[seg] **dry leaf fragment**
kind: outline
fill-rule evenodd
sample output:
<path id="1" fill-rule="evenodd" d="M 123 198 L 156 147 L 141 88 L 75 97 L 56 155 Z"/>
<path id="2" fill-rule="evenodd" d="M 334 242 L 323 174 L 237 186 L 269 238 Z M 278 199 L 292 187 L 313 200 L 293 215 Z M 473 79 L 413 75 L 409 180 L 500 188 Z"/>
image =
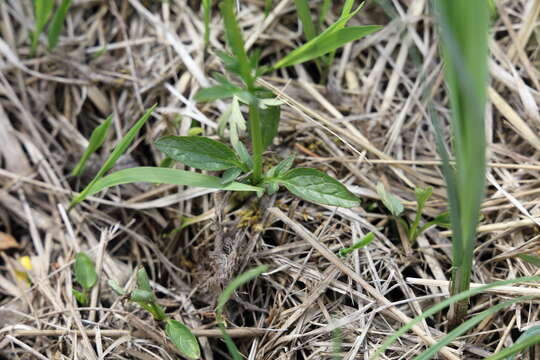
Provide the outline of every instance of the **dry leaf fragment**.
<path id="1" fill-rule="evenodd" d="M 13 248 L 19 248 L 20 246 L 12 235 L 2 232 L 0 232 L 0 251 L 1 251 Z"/>

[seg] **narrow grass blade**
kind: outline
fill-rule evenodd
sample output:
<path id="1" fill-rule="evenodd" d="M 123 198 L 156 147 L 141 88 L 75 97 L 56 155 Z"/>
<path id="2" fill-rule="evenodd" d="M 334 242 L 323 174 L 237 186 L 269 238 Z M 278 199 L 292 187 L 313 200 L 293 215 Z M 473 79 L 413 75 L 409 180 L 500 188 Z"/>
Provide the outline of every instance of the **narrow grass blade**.
<path id="1" fill-rule="evenodd" d="M 35 0 L 34 3 L 35 29 L 31 36 L 31 50 L 34 55 L 37 48 L 39 37 L 43 31 L 52 12 L 54 6 L 55 0 Z"/>
<path id="2" fill-rule="evenodd" d="M 64 25 L 65 18 L 71 4 L 72 0 L 63 0 L 61 4 L 54 15 L 49 28 L 48 33 L 48 48 L 53 49 L 57 46 L 59 39 L 60 34 Z"/>
<path id="3" fill-rule="evenodd" d="M 495 314 L 501 310 L 518 302 L 533 299 L 535 296 L 525 296 L 500 303 L 472 317 L 451 331 L 445 336 L 438 340 L 436 344 L 430 347 L 425 351 L 418 355 L 412 360 L 427 360 L 432 358 L 439 350 L 453 341 L 459 336 L 463 334 L 470 329 L 486 318 Z"/>
<path id="4" fill-rule="evenodd" d="M 538 267 L 540 267 L 540 257 L 536 256 L 533 256 L 525 254 L 519 254 L 518 257 L 523 260 Z"/>
<path id="5" fill-rule="evenodd" d="M 102 124 L 95 128 L 91 135 L 89 140 L 89 144 L 78 163 L 71 173 L 74 176 L 79 176 L 84 170 L 87 161 L 93 153 L 97 151 L 101 147 L 105 140 L 107 136 L 108 130 L 112 122 L 112 116 L 109 116 Z"/>
<path id="6" fill-rule="evenodd" d="M 312 18 L 311 14 L 308 0 L 294 0 L 298 16 L 303 26 L 303 31 L 308 41 L 313 39 L 317 36 L 315 25 Z"/>
<path id="7" fill-rule="evenodd" d="M 370 244 L 375 238 L 374 234 L 371 232 L 366 235 L 359 241 L 355 243 L 351 246 L 343 249 L 340 249 L 338 255 L 341 259 L 345 257 L 349 254 Z"/>
<path id="8" fill-rule="evenodd" d="M 72 200 L 69 206 L 70 209 L 88 196 L 90 191 L 94 186 L 95 183 L 104 176 L 107 171 L 111 169 L 120 157 L 127 149 L 134 139 L 157 105 L 156 104 L 149 108 L 146 112 L 128 132 L 112 152 L 94 178 L 81 193 Z"/>
<path id="9" fill-rule="evenodd" d="M 483 360 L 501 360 L 505 359 L 510 356 L 513 356 L 528 348 L 540 343 L 540 336 L 537 335 L 529 337 L 521 342 L 517 342 L 513 345 L 505 349 L 494 355 L 488 357 Z"/>
<path id="10" fill-rule="evenodd" d="M 249 58 L 244 47 L 244 42 L 242 36 L 236 17 L 234 9 L 234 0 L 224 0 L 220 5 L 221 10 L 224 22 L 226 35 L 228 44 L 236 58 L 238 62 L 240 75 L 250 91 L 253 87 L 254 81 L 251 71 L 251 67 Z"/>
<path id="11" fill-rule="evenodd" d="M 207 46 L 209 45 L 210 29 L 210 22 L 211 14 L 212 0 L 202 0 L 203 13 L 204 21 L 204 45 Z"/>
<path id="12" fill-rule="evenodd" d="M 332 0 L 323 0 L 323 2 L 321 5 L 318 17 L 318 32 L 321 32 L 324 26 L 324 23 L 329 12 L 332 4 Z"/>
<path id="13" fill-rule="evenodd" d="M 540 281 L 540 276 L 533 276 L 531 277 L 524 277 L 500 281 L 495 282 L 476 288 L 465 291 L 451 297 L 433 306 L 403 326 L 392 335 L 386 339 L 380 347 L 370 358 L 370 360 L 374 360 L 379 359 L 382 353 L 400 337 L 421 321 L 429 317 L 454 303 L 470 298 L 470 297 L 481 293 L 485 290 L 499 286 L 501 286 L 523 282 L 536 282 Z"/>
<path id="14" fill-rule="evenodd" d="M 339 48 L 349 42 L 357 40 L 374 32 L 380 29 L 380 26 L 371 25 L 369 26 L 360 26 L 348 27 L 326 33 L 323 33 L 302 46 L 294 50 L 275 64 L 273 69 L 276 69 L 301 63 L 314 59 L 331 52 Z"/>
<path id="15" fill-rule="evenodd" d="M 89 188 L 85 194 L 87 196 L 93 195 L 104 189 L 114 186 L 124 184 L 142 182 L 164 184 L 189 186 L 234 191 L 261 191 L 262 188 L 236 182 L 232 182 L 224 185 L 219 177 L 213 176 L 187 171 L 167 168 L 149 167 L 136 167 L 118 171 L 98 180 Z"/>
<path id="16" fill-rule="evenodd" d="M 526 341 L 528 339 L 532 337 L 540 338 L 540 325 L 539 325 L 531 327 L 522 334 L 520 336 L 515 343 L 515 344 Z M 505 359 L 506 360 L 515 360 L 515 355 L 512 355 Z M 531 358 L 533 358 L 532 355 Z"/>

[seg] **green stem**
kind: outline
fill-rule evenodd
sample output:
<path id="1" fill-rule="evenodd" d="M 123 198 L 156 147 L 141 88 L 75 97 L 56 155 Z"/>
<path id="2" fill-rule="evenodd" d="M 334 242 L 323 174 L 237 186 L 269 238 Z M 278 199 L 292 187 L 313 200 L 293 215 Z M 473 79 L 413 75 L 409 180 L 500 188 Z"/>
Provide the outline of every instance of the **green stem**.
<path id="1" fill-rule="evenodd" d="M 252 184 L 257 185 L 261 181 L 262 177 L 262 163 L 263 143 L 261 129 L 260 117 L 260 113 L 258 103 L 258 99 L 255 98 L 249 106 L 249 120 L 251 136 L 253 157 L 253 165 Z"/>

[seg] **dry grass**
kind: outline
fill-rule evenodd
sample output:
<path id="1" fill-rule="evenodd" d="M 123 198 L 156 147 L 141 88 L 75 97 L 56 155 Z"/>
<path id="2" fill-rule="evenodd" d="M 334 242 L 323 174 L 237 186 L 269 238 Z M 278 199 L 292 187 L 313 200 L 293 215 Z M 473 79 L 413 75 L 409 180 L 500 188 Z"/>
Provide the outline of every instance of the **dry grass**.
<path id="1" fill-rule="evenodd" d="M 200 337 L 205 360 L 228 358 L 217 333 L 213 309 L 222 286 L 241 271 L 263 262 L 272 270 L 242 290 L 228 307 L 227 316 L 242 351 L 250 359 L 331 359 L 332 330 L 341 327 L 343 359 L 363 359 L 403 322 L 448 294 L 450 251 L 449 233 L 433 228 L 411 246 L 376 202 L 375 184 L 381 180 L 414 211 L 414 186 L 435 188 L 424 214 L 431 217 L 446 209 L 445 191 L 426 109 L 425 93 L 432 93 L 436 110 L 448 116 L 435 30 L 425 0 L 386 1 L 396 14 L 390 19 L 378 6 L 371 4 L 352 22 L 387 25 L 383 30 L 340 51 L 327 87 L 317 85 L 311 69 L 300 66 L 265 77 L 262 82 L 286 102 L 279 140 L 270 155 L 278 158 L 294 152 L 299 163 L 332 172 L 362 198 L 364 207 L 351 210 L 328 208 L 301 202 L 283 194 L 263 199 L 234 199 L 211 190 L 185 189 L 172 186 L 122 186 L 87 202 L 67 214 L 64 207 L 104 160 L 92 157 L 87 177 L 78 180 L 68 176 L 85 147 L 91 130 L 109 113 L 114 113 L 114 133 L 100 153 L 103 157 L 150 104 L 159 104 L 152 120 L 121 166 L 158 165 L 161 156 L 150 144 L 180 118 L 179 133 L 185 134 L 192 118 L 200 122 L 211 135 L 223 103 L 199 106 L 188 100 L 200 87 L 210 84 L 208 74 L 221 68 L 214 55 L 203 53 L 203 24 L 197 1 L 75 0 L 58 49 L 30 57 L 28 30 L 32 29 L 31 1 L 0 1 L 0 231 L 13 236 L 20 247 L 0 252 L 0 356 L 11 359 L 60 359 L 83 358 L 169 359 L 176 356 L 155 323 L 141 310 L 118 299 L 106 285 L 109 278 L 132 287 L 132 271 L 141 263 L 147 267 L 166 310 L 192 327 Z M 538 159 L 540 153 L 539 0 L 500 0 L 492 34 L 488 118 L 489 190 L 484 205 L 473 279 L 477 284 L 533 274 L 538 271 L 515 255 L 539 252 Z M 440 355 L 443 359 L 479 359 L 514 342 L 519 331 L 539 323 L 539 305 L 526 302 L 486 320 Z M 271 62 L 301 41 L 291 0 L 278 0 L 269 17 L 263 19 L 263 1 L 242 1 L 240 18 L 250 46 L 263 48 L 263 57 Z M 90 308 L 80 309 L 71 296 L 73 255 L 83 249 L 96 259 L 101 286 L 92 293 Z M 386 359 L 409 359 L 445 332 L 445 313 L 407 335 L 386 354 Z M 540 291 L 535 283 L 473 298 L 471 314 L 517 294 Z M 378 239 L 343 261 L 333 253 L 371 230 Z M 31 255 L 30 283 L 17 279 L 18 256 Z M 217 16 L 212 21 L 211 48 L 223 48 L 222 25 Z M 180 225 L 181 216 L 200 216 L 200 221 L 179 232 L 169 232 Z"/>

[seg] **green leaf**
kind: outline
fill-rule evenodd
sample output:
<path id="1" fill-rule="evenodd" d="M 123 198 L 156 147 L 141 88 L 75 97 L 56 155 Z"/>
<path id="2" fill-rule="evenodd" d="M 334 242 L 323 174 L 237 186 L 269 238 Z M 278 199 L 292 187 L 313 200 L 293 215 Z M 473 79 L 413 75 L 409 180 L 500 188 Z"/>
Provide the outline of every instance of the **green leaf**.
<path id="1" fill-rule="evenodd" d="M 536 256 L 533 256 L 525 254 L 519 254 L 518 257 L 523 260 L 531 264 L 537 266 L 535 267 L 540 267 L 540 257 Z"/>
<path id="2" fill-rule="evenodd" d="M 224 22 L 227 42 L 238 63 L 240 76 L 250 90 L 254 84 L 254 80 L 251 73 L 251 67 L 249 58 L 244 47 L 244 43 L 240 29 L 238 25 L 234 8 L 235 0 L 224 0 L 220 5 L 222 15 Z"/>
<path id="3" fill-rule="evenodd" d="M 446 228 L 451 228 L 451 226 L 450 213 L 447 211 L 440 214 L 432 220 L 432 223 L 438 226 Z"/>
<path id="4" fill-rule="evenodd" d="M 516 341 L 514 345 L 526 342 L 527 341 L 534 338 L 539 339 L 540 337 L 540 325 L 537 325 L 532 327 L 527 330 L 522 334 L 520 336 Z M 510 356 L 505 360 L 514 360 L 515 358 L 515 354 Z"/>
<path id="5" fill-rule="evenodd" d="M 259 109 L 261 124 L 261 129 L 263 144 L 263 152 L 269 146 L 273 143 L 273 139 L 278 135 L 278 130 L 280 118 L 281 110 L 281 106 L 268 106 L 264 109 Z"/>
<path id="6" fill-rule="evenodd" d="M 223 337 L 226 345 L 227 349 L 231 355 L 233 360 L 243 360 L 243 358 L 239 350 L 231 337 L 227 332 L 225 327 L 223 323 L 219 323 L 218 326 Z"/>
<path id="7" fill-rule="evenodd" d="M 237 86 L 230 84 L 220 84 L 210 87 L 201 89 L 194 95 L 193 99 L 198 102 L 208 102 L 213 101 L 219 99 L 228 98 L 243 90 L 243 89 Z"/>
<path id="8" fill-rule="evenodd" d="M 78 252 L 75 257 L 75 263 L 74 267 L 75 273 L 75 278 L 78 283 L 87 291 L 91 289 L 95 285 L 97 281 L 97 275 L 95 271 L 95 267 L 92 261 L 89 256 L 82 252 Z"/>
<path id="9" fill-rule="evenodd" d="M 248 282 L 265 272 L 268 268 L 268 266 L 262 265 L 247 271 L 241 274 L 231 281 L 225 288 L 222 293 L 219 297 L 216 309 L 216 315 L 221 323 L 221 317 L 224 306 L 238 288 Z"/>
<path id="10" fill-rule="evenodd" d="M 271 10 L 273 4 L 272 0 L 265 0 L 265 4 L 264 9 L 265 19 L 268 16 Z"/>
<path id="11" fill-rule="evenodd" d="M 192 333 L 190 329 L 183 324 L 175 320 L 171 319 L 167 321 L 165 331 L 168 337 L 171 341 L 182 354 L 184 356 L 190 359 L 199 359 L 201 355 L 200 347 L 196 338 Z"/>
<path id="12" fill-rule="evenodd" d="M 381 199 L 385 207 L 389 210 L 391 214 L 397 217 L 405 210 L 403 206 L 398 198 L 387 191 L 382 183 L 378 183 L 377 188 L 377 192 Z"/>
<path id="13" fill-rule="evenodd" d="M 49 49 L 53 49 L 57 46 L 59 39 L 60 34 L 64 25 L 65 18 L 71 4 L 72 0 L 63 0 L 61 4 L 54 15 L 49 28 L 48 33 L 48 45 Z"/>
<path id="14" fill-rule="evenodd" d="M 294 0 L 298 16 L 303 26 L 303 31 L 308 41 L 316 37 L 316 29 L 311 14 L 308 0 Z"/>
<path id="15" fill-rule="evenodd" d="M 291 155 L 273 167 L 267 172 L 266 176 L 269 178 L 275 177 L 279 177 L 281 176 L 291 168 L 294 162 L 294 157 L 295 156 Z"/>
<path id="16" fill-rule="evenodd" d="M 130 299 L 132 301 L 145 304 L 146 303 L 152 303 L 156 301 L 155 297 L 152 291 L 149 291 L 141 289 L 135 289 L 135 290 L 131 292 Z"/>
<path id="17" fill-rule="evenodd" d="M 524 296 L 518 298 L 503 302 L 491 307 L 480 313 L 475 315 L 451 331 L 442 338 L 437 340 L 436 344 L 430 347 L 422 353 L 415 357 L 413 360 L 426 360 L 430 359 L 442 348 L 450 343 L 489 316 L 492 316 L 501 310 L 518 302 L 533 299 L 533 296 Z"/>
<path id="18" fill-rule="evenodd" d="M 357 26 L 353 27 L 349 27 L 329 32 L 330 33 L 325 32 L 298 48 L 292 51 L 286 56 L 280 60 L 274 65 L 274 69 L 293 65 L 309 61 L 331 52 L 339 48 L 349 42 L 357 40 L 370 34 L 380 29 L 382 26 Z"/>
<path id="19" fill-rule="evenodd" d="M 524 277 L 494 282 L 472 289 L 460 293 L 440 302 L 428 309 L 393 333 L 393 335 L 389 336 L 370 358 L 370 360 L 375 360 L 379 359 L 381 354 L 391 346 L 397 339 L 423 320 L 431 316 L 452 304 L 462 301 L 491 288 L 522 282 L 526 283 L 529 282 L 535 282 L 540 281 L 540 276 L 534 276 L 530 277 Z"/>
<path id="20" fill-rule="evenodd" d="M 515 355 L 519 353 L 523 350 L 533 346 L 540 343 L 540 336 L 534 336 L 528 337 L 522 341 L 518 342 L 494 355 L 485 358 L 484 360 L 501 360 L 510 356 Z"/>
<path id="21" fill-rule="evenodd" d="M 225 185 L 233 182 L 237 177 L 241 175 L 242 171 L 240 168 L 232 168 L 227 170 L 222 174 L 221 179 L 221 183 Z"/>
<path id="22" fill-rule="evenodd" d="M 266 183 L 267 189 L 267 191 L 268 195 L 272 195 L 278 191 L 279 191 L 279 184 L 273 181 Z"/>
<path id="23" fill-rule="evenodd" d="M 375 238 L 374 234 L 370 232 L 370 233 L 366 234 L 361 240 L 355 243 L 350 247 L 345 248 L 339 250 L 338 256 L 342 258 L 346 256 L 350 253 L 358 249 L 362 248 L 366 246 L 374 240 Z"/>
<path id="24" fill-rule="evenodd" d="M 78 303 L 82 306 L 87 306 L 89 303 L 89 299 L 88 294 L 79 291 L 75 289 L 72 289 L 72 293 L 73 295 L 76 299 Z"/>
<path id="25" fill-rule="evenodd" d="M 134 139 L 157 105 L 156 104 L 146 111 L 146 112 L 127 133 L 113 151 L 92 181 L 87 186 L 81 193 L 72 200 L 69 206 L 70 209 L 78 203 L 82 201 L 87 197 L 91 195 L 90 190 L 95 188 L 95 183 L 99 181 L 104 176 L 106 172 L 112 168 L 120 157 L 127 149 Z"/>
<path id="26" fill-rule="evenodd" d="M 84 170 L 86 163 L 92 154 L 100 148 L 104 142 L 107 136 L 108 130 L 112 122 L 112 116 L 109 116 L 104 122 L 94 129 L 90 137 L 88 146 L 87 147 L 78 163 L 71 173 L 74 176 L 79 176 Z"/>
<path id="27" fill-rule="evenodd" d="M 229 169 L 235 167 L 241 166 L 241 163 L 234 151 L 222 143 L 208 138 L 196 136 L 170 136 L 159 139 L 155 143 L 156 147 L 174 160 L 179 161 L 191 167 L 206 170 L 216 171 Z"/>
<path id="28" fill-rule="evenodd" d="M 165 168 L 169 168 L 174 164 L 174 160 L 173 159 L 169 157 L 166 157 L 160 162 L 159 167 Z"/>
<path id="29" fill-rule="evenodd" d="M 52 12 L 54 6 L 55 0 L 35 0 L 34 3 L 35 29 L 35 30 L 31 35 L 31 51 L 33 55 L 37 48 L 39 37 L 43 31 L 48 20 Z"/>
<path id="30" fill-rule="evenodd" d="M 359 199 L 353 194 L 342 184 L 333 178 L 322 172 L 315 169 L 307 168 L 299 168 L 288 171 L 280 178 L 275 180 L 283 185 L 293 194 L 307 201 L 333 206 L 345 207 L 346 208 L 355 207 L 359 205 Z"/>
<path id="31" fill-rule="evenodd" d="M 150 292 L 153 292 L 148 275 L 145 268 L 141 267 L 137 272 L 136 276 L 137 280 L 137 285 L 139 289 Z"/>
<path id="32" fill-rule="evenodd" d="M 202 0 L 203 13 L 204 19 L 204 42 L 205 46 L 209 46 L 210 28 L 210 21 L 212 4 L 212 0 Z"/>
<path id="33" fill-rule="evenodd" d="M 433 191 L 432 187 L 428 187 L 424 189 L 418 188 L 415 189 L 415 195 L 417 203 L 417 211 L 418 213 L 422 213 L 424 207 L 426 202 L 431 196 L 433 192 Z"/>
<path id="34" fill-rule="evenodd" d="M 201 174 L 193 172 L 174 169 L 153 167 L 137 167 L 119 171 L 97 181 L 87 192 L 87 196 L 93 195 L 106 188 L 113 186 L 130 183 L 142 182 L 200 187 L 234 191 L 261 191 L 262 188 L 236 182 L 224 185 L 219 177 Z"/>

